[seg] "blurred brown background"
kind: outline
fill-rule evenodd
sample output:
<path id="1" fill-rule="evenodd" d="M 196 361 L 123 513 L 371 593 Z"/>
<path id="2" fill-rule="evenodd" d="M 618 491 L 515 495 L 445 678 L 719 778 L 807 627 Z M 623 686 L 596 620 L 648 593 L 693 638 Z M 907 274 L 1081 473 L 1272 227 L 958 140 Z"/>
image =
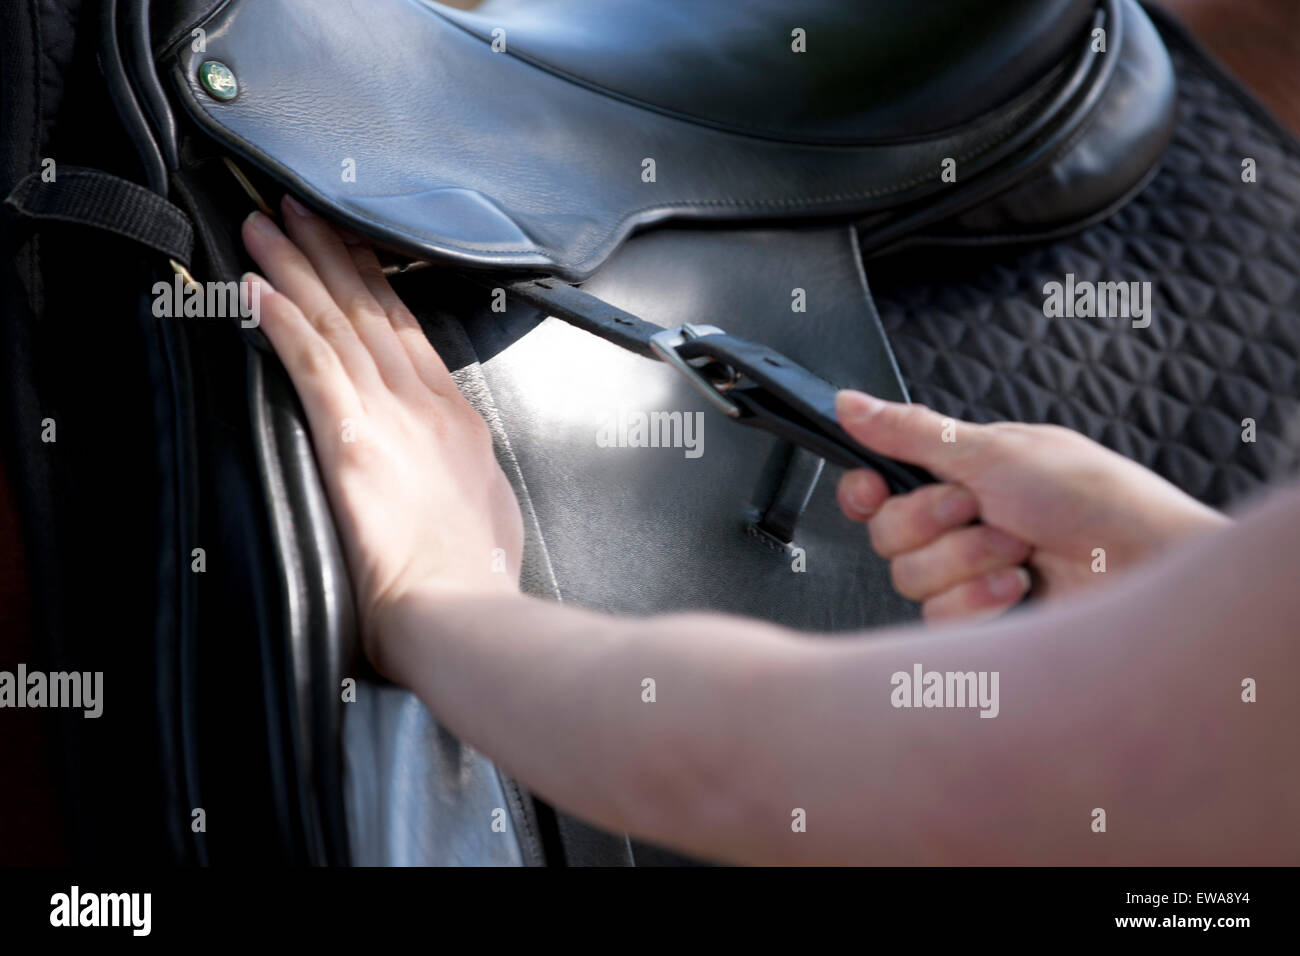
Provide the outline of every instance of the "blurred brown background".
<path id="1" fill-rule="evenodd" d="M 1208 48 L 1254 91 L 1275 114 L 1295 132 L 1300 133 L 1300 3 L 1295 0 L 1156 0 L 1157 4 L 1176 13 L 1204 45 Z"/>

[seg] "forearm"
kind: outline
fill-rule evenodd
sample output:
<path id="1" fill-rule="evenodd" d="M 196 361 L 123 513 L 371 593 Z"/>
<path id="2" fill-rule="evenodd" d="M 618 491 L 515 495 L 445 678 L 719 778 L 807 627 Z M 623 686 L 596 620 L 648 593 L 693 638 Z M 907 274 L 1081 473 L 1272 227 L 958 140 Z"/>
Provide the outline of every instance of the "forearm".
<path id="1" fill-rule="evenodd" d="M 713 813 L 737 823 L 735 802 L 741 764 L 758 756 L 739 746 L 751 706 L 745 696 L 801 644 L 799 637 L 759 622 L 699 613 L 643 618 L 616 617 L 530 597 L 453 598 L 427 593 L 409 597 L 394 613 L 379 664 L 382 671 L 412 688 L 451 730 L 488 755 L 530 789 L 569 812 L 610 828 L 681 845 L 700 846 L 698 832 L 714 826 Z"/>
<path id="2" fill-rule="evenodd" d="M 1240 702 L 1240 679 L 1280 674 L 1297 666 L 1294 622 L 1300 611 L 1291 577 L 1300 530 L 1294 490 L 1243 523 L 1089 598 L 984 624 L 879 632 L 867 637 L 805 637 L 760 623 L 707 615 L 623 620 L 521 597 L 478 602 L 416 597 L 403 609 L 384 668 L 417 691 L 446 724 L 542 796 L 578 816 L 707 858 L 741 862 L 1153 863 L 1294 861 L 1299 837 L 1285 806 L 1300 778 L 1289 742 L 1299 718 L 1295 696 L 1274 686 L 1258 705 Z M 894 708 L 890 675 L 924 670 L 999 674 L 998 717 L 981 719 L 977 709 Z M 1114 835 L 1092 832 L 1092 810 L 1106 809 Z M 654 679 L 655 702 L 642 699 L 645 679 Z M 791 826 L 802 810 L 806 833 Z"/>
<path id="3" fill-rule="evenodd" d="M 1300 668 L 1300 602 L 1294 570 L 1300 557 L 1300 486 L 1292 485 L 1241 515 L 1238 522 L 1187 545 L 1091 594 L 980 625 L 934 629 L 908 638 L 826 644 L 826 662 L 813 670 L 821 695 L 842 701 L 868 675 L 872 713 L 850 714 L 839 725 L 861 743 L 857 753 L 872 766 L 859 785 L 859 826 L 846 829 L 838 861 L 981 864 L 1273 864 L 1300 860 L 1300 825 L 1289 808 L 1300 777 L 1293 740 L 1300 718 L 1300 698 L 1276 678 Z M 999 673 L 1001 710 L 995 719 L 979 719 L 971 709 L 882 709 L 878 703 L 884 673 L 910 670 L 918 662 L 927 670 Z M 854 750 L 837 742 L 819 758 L 828 763 L 851 760 Z M 1242 700 L 1245 678 L 1259 682 L 1258 702 Z M 1107 832 L 1093 832 L 1094 809 L 1107 813 Z M 849 812 L 832 804 L 828 814 Z"/>

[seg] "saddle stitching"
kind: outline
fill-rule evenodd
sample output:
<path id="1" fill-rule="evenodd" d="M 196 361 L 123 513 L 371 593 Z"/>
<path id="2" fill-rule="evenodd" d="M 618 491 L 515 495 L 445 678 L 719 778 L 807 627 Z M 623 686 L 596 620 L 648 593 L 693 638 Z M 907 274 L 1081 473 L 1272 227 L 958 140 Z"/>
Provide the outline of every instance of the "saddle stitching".
<path id="1" fill-rule="evenodd" d="M 788 555 L 794 546 L 794 542 L 786 543 L 778 542 L 773 536 L 765 532 L 757 526 L 757 520 L 761 520 L 761 518 L 745 522 L 745 534 L 770 553 L 781 555 Z"/>

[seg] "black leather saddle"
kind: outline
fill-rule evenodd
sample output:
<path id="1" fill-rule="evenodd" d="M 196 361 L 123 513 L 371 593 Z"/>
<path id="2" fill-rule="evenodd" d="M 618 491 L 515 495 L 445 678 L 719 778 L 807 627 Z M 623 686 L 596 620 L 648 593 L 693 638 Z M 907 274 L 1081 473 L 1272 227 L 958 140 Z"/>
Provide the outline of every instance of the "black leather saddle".
<path id="1" fill-rule="evenodd" d="M 482 273 L 549 275 L 575 281 L 590 277 L 634 231 L 671 220 L 724 223 L 856 217 L 867 252 L 908 240 L 1021 241 L 1078 227 L 1110 212 L 1147 179 L 1168 140 L 1172 122 L 1173 74 L 1154 29 L 1132 1 L 934 5 L 920 22 L 905 5 L 875 5 L 867 15 L 848 17 L 839 3 L 718 5 L 702 16 L 696 5 L 672 2 L 489 4 L 470 15 L 421 0 L 385 0 L 359 7 L 288 1 L 181 5 L 187 15 L 166 29 L 158 61 L 189 117 L 226 149 L 339 222 L 401 254 Z M 551 281 L 510 282 L 510 294 L 631 349 L 674 363 L 716 408 L 842 465 L 874 464 L 901 490 L 926 477 L 862 451 L 839 430 L 832 413 L 833 389 L 786 358 L 710 323 L 665 332 Z"/>
<path id="2" fill-rule="evenodd" d="M 860 449 L 834 422 L 834 386 L 856 386 L 899 401 L 908 396 L 872 301 L 862 260 L 906 248 L 931 248 L 937 274 L 958 248 L 1048 240 L 1110 216 L 1153 176 L 1174 128 L 1175 77 L 1160 37 L 1134 0 L 945 0 L 853 6 L 834 0 L 702 4 L 685 0 L 490 0 L 469 13 L 424 0 L 102 0 L 99 57 L 115 108 L 136 149 L 148 188 L 97 178 L 81 194 L 28 177 L 10 194 L 10 209 L 31 220 L 80 218 L 161 253 L 153 262 L 194 282 L 235 280 L 246 267 L 236 229 L 247 212 L 287 191 L 384 250 L 401 292 L 489 425 L 526 515 L 525 589 L 621 613 L 712 607 L 826 632 L 912 618 L 916 610 L 890 591 L 887 570 L 836 512 L 824 466 L 875 465 L 901 490 L 928 476 Z M 237 559 L 200 581 L 160 562 L 160 588 L 171 597 L 154 633 L 169 812 L 220 802 L 273 825 L 285 858 L 315 862 L 630 861 L 627 841 L 553 814 L 442 732 L 409 696 L 368 680 L 355 655 L 348 581 L 298 405 L 282 371 L 254 330 L 145 323 L 141 336 L 157 352 L 160 496 L 171 547 L 186 555 L 202 540 Z M 215 692 L 198 661 L 212 660 L 234 621 L 248 634 L 263 708 L 240 725 L 240 751 L 210 726 Z M 631 409 L 703 416 L 706 451 L 695 459 L 676 448 L 606 450 L 595 438 L 601 417 Z M 255 804 L 240 802 L 210 764 L 233 767 L 251 751 L 270 768 Z M 172 831 L 176 856 L 201 862 L 235 853 L 232 837 Z M 508 807 L 517 839 L 506 852 L 477 829 L 477 807 Z M 370 695 L 357 708 L 339 704 L 340 681 L 359 676 Z M 105 209 L 149 209 L 127 223 Z"/>
<path id="3" fill-rule="evenodd" d="M 188 115 L 224 146 L 352 229 L 405 253 L 474 269 L 526 271 L 577 280 L 589 277 L 634 230 L 673 220 L 724 222 L 850 217 L 868 221 L 863 242 L 873 248 L 948 221 L 943 234 L 997 240 L 1055 233 L 1107 214 L 1145 180 L 1163 151 L 1171 129 L 1173 87 L 1169 61 L 1145 14 L 1127 0 L 984 3 L 950 0 L 928 4 L 922 17 L 911 3 L 887 3 L 851 10 L 835 0 L 707 5 L 676 0 L 495 2 L 467 14 L 423 0 L 380 0 L 363 6 L 279 0 L 223 3 L 173 30 L 160 62 Z M 214 97 L 201 80 L 204 63 L 228 66 L 236 86 Z M 203 52 L 190 41 L 196 26 L 208 34 Z"/>

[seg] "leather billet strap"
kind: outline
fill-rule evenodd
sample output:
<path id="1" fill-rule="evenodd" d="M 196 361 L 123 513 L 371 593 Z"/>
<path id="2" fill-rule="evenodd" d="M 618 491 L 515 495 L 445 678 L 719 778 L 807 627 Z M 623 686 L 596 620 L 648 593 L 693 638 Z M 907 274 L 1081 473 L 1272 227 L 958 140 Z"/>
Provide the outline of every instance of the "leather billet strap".
<path id="1" fill-rule="evenodd" d="M 836 387 L 779 352 L 709 326 L 665 330 L 565 282 L 550 278 L 518 281 L 504 286 L 507 297 L 537 308 L 644 357 L 662 359 L 679 370 L 716 407 L 742 425 L 765 430 L 836 465 L 847 468 L 869 467 L 880 473 L 894 493 L 902 493 L 936 480 L 922 469 L 875 454 L 852 439 L 839 424 L 835 409 Z M 492 279 L 478 278 L 477 282 L 497 285 Z"/>
<path id="2" fill-rule="evenodd" d="M 665 330 L 556 278 L 516 281 L 504 287 L 508 295 L 644 357 L 660 359 L 677 368 L 713 405 L 740 424 L 764 430 L 845 468 L 870 467 L 881 473 L 894 493 L 906 492 L 934 480 L 924 471 L 877 455 L 858 444 L 839 426 L 835 410 L 836 387 L 779 352 L 709 326 Z M 43 183 L 37 173 L 26 177 L 4 203 L 21 218 L 70 222 L 106 230 L 164 254 L 183 265 L 190 260 L 194 231 L 185 213 L 145 187 L 97 171 L 74 168 L 61 171 L 57 184 Z"/>

